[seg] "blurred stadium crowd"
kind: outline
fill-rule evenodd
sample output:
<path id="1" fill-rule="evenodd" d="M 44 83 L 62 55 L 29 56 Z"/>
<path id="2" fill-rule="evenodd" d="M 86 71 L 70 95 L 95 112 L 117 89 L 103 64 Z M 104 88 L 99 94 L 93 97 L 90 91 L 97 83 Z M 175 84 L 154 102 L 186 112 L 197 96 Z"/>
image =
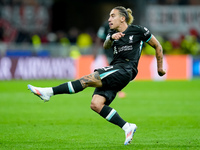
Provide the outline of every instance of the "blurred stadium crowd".
<path id="1" fill-rule="evenodd" d="M 91 54 L 94 48 L 96 48 L 95 43 L 96 39 L 98 38 L 96 33 L 98 29 L 102 24 L 98 24 L 96 23 L 93 27 L 92 25 L 81 28 L 77 25 L 73 25 L 69 27 L 63 28 L 65 27 L 59 28 L 59 25 L 56 26 L 55 18 L 60 17 L 54 15 L 55 11 L 59 11 L 59 9 L 54 9 L 56 5 L 60 6 L 64 2 L 61 0 L 0 0 L 0 56 L 8 55 L 7 51 L 22 50 L 29 50 L 37 52 L 41 50 L 45 50 L 46 54 L 50 54 L 54 56 L 69 56 L 67 55 L 77 56 L 83 54 Z M 165 54 L 183 54 L 200 55 L 200 33 L 198 29 L 192 27 L 188 27 L 184 33 L 179 33 L 174 37 L 168 36 L 168 34 L 160 34 L 156 32 L 155 36 L 157 37 L 162 45 Z M 200 6 L 200 0 L 143 0 L 142 4 L 151 5 L 156 5 L 169 6 L 173 5 L 180 6 Z M 154 54 L 151 49 L 148 45 L 144 45 L 143 54 L 149 55 Z M 124 5 L 127 6 L 127 4 L 131 3 L 133 7 L 132 8 L 136 7 L 131 0 L 123 0 L 125 1 Z M 104 7 L 105 5 L 115 2 L 111 0 L 112 1 L 102 1 Z M 119 4 L 123 5 L 122 1 L 115 3 L 114 6 Z M 62 52 L 56 55 L 56 54 L 60 48 Z M 200 25 L 200 14 L 198 14 L 199 23 Z M 75 0 L 75 2 L 79 3 L 81 1 Z M 80 18 L 82 12 L 79 10 Z M 93 3 L 89 0 L 85 2 Z M 95 3 L 101 3 L 99 0 Z M 67 19 L 71 17 L 66 18 L 61 19 Z M 69 4 L 70 2 L 66 3 Z"/>

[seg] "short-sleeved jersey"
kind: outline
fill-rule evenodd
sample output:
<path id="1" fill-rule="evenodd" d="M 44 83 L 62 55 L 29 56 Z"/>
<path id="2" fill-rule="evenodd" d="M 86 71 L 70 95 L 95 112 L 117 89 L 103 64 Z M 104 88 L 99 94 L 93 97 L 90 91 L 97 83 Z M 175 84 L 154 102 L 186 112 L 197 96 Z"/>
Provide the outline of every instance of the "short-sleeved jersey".
<path id="1" fill-rule="evenodd" d="M 136 25 L 130 25 L 123 33 L 126 35 L 118 40 L 114 40 L 112 47 L 114 56 L 112 62 L 109 64 L 113 65 L 119 63 L 130 62 L 129 65 L 130 63 L 132 67 L 135 72 L 139 72 L 137 70 L 139 59 L 141 55 L 142 46 L 144 42 L 148 42 L 151 38 L 152 36 L 149 30 L 145 27 L 140 26 Z M 112 34 L 116 32 L 117 31 L 110 31 L 107 36 L 108 39 Z"/>

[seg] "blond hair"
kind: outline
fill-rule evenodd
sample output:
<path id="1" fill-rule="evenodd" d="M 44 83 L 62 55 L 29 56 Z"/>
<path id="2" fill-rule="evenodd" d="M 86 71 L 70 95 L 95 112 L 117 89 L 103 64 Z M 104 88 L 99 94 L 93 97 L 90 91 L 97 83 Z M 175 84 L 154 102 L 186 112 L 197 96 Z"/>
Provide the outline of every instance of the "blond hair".
<path id="1" fill-rule="evenodd" d="M 125 17 L 126 23 L 129 25 L 133 23 L 134 19 L 134 18 L 132 14 L 132 10 L 129 8 L 126 9 L 126 8 L 122 6 L 118 6 L 113 9 L 117 9 L 118 10 L 120 15 Z"/>

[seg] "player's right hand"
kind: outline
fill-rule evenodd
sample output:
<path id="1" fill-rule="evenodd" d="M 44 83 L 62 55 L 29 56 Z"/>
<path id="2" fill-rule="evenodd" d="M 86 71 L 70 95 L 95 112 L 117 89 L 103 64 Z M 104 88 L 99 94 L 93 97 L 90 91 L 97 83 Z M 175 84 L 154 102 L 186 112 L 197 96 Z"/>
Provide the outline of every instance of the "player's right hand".
<path id="1" fill-rule="evenodd" d="M 121 32 L 116 32 L 118 33 L 114 33 L 112 36 L 112 39 L 117 40 L 119 40 L 122 36 L 123 38 L 125 34 Z"/>

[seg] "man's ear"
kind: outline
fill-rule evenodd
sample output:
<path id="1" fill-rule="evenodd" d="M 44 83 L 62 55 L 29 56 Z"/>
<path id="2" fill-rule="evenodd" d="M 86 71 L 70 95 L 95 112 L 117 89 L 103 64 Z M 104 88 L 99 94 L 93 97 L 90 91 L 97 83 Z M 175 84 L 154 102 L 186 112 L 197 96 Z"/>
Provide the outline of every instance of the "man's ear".
<path id="1" fill-rule="evenodd" d="M 121 22 L 121 23 L 125 21 L 125 17 L 123 15 L 120 20 Z"/>

